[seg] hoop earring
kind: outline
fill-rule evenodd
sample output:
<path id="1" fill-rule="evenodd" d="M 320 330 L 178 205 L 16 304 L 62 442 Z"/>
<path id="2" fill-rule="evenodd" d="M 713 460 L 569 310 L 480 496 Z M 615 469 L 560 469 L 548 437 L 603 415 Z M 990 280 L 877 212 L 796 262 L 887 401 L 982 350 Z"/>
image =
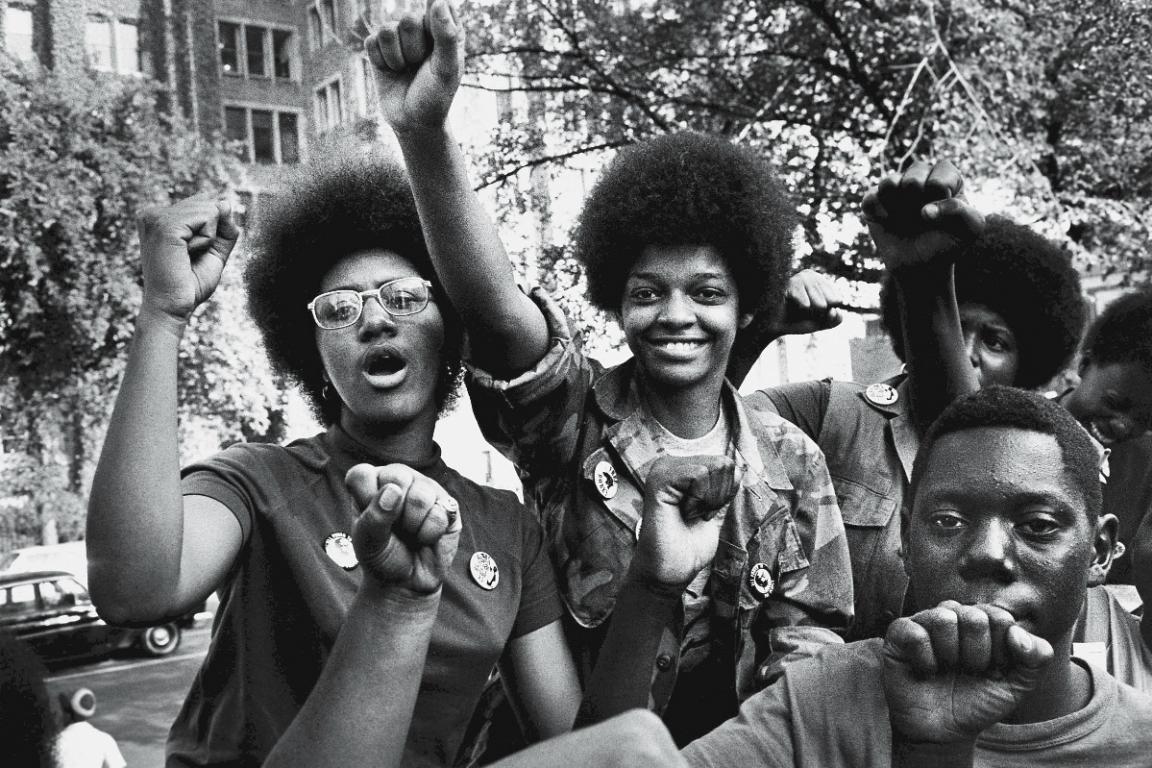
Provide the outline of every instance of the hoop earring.
<path id="1" fill-rule="evenodd" d="M 330 402 L 333 397 L 333 390 L 330 382 L 325 381 L 321 391 L 321 397 L 324 402 Z"/>

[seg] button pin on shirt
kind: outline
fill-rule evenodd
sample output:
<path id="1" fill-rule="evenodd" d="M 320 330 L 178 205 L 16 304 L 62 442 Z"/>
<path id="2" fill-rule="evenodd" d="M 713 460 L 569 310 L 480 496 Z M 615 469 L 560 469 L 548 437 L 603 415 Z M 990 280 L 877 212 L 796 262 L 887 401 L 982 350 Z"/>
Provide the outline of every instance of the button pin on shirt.
<path id="1" fill-rule="evenodd" d="M 496 588 L 499 582 L 499 569 L 493 557 L 486 552 L 478 551 L 472 555 L 469 564 L 470 574 L 475 582 L 482 588 L 486 590 L 492 590 Z"/>
<path id="2" fill-rule="evenodd" d="M 346 570 L 354 570 L 358 565 L 358 560 L 350 536 L 343 532 L 334 532 L 325 538 L 323 546 L 325 552 L 332 561 Z"/>
<path id="3" fill-rule="evenodd" d="M 751 590 L 762 599 L 766 599 L 773 593 L 775 586 L 769 567 L 764 562 L 757 562 L 750 570 L 748 579 Z"/>

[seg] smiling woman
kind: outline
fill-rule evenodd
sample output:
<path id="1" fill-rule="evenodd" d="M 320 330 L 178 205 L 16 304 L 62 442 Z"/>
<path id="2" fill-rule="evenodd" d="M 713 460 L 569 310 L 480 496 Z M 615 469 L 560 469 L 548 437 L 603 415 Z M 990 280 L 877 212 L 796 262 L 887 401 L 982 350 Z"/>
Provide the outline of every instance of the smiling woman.
<path id="1" fill-rule="evenodd" d="M 375 764 L 446 765 L 474 748 L 464 740 L 475 708 L 496 664 L 509 669 L 507 686 L 534 732 L 547 736 L 570 728 L 579 698 L 573 668 L 559 629 L 560 606 L 540 527 L 511 493 L 479 487 L 445 466 L 432 436 L 437 417 L 459 388 L 463 334 L 459 319 L 438 289 L 404 173 L 387 161 L 361 159 L 307 168 L 261 219 L 245 274 L 250 308 L 276 371 L 299 384 L 326 430 L 284 446 L 239 444 L 179 471 L 177 467 L 175 370 L 177 343 L 189 315 L 214 290 L 238 234 L 225 203 L 193 198 L 142 217 L 145 296 L 133 349 L 93 489 L 88 532 L 94 596 L 102 612 L 117 621 L 135 623 L 175 614 L 216 588 L 222 592 L 212 645 L 169 737 L 167 765 L 262 765 L 283 736 L 288 742 L 273 757 L 315 766 L 334 740 L 346 758 L 368 733 L 387 742 L 390 752 L 372 757 Z M 359 705 L 338 672 L 325 674 L 327 660 L 361 652 L 386 659 L 394 685 L 377 700 Z M 332 713 L 337 724 L 313 733 L 317 712 Z M 549 676 L 524 676 L 517 669 L 547 667 Z M 498 579 L 469 568 L 479 558 Z"/>

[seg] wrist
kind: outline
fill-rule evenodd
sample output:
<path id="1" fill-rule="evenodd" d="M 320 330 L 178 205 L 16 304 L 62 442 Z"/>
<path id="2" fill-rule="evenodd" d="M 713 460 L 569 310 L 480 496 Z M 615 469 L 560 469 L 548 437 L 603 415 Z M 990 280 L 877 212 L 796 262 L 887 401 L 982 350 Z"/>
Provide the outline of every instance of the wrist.
<path id="1" fill-rule="evenodd" d="M 421 123 L 403 126 L 393 125 L 392 129 L 403 151 L 417 150 L 426 151 L 439 147 L 451 145 L 454 141 L 451 131 L 446 121 L 438 123 L 425 124 Z"/>
<path id="2" fill-rule="evenodd" d="M 144 328 L 157 328 L 169 332 L 178 339 L 182 338 L 191 316 L 182 316 L 156 306 L 146 299 L 142 303 L 136 319 L 137 332 Z"/>
<path id="3" fill-rule="evenodd" d="M 635 559 L 632 566 L 627 573 L 624 586 L 641 593 L 648 598 L 664 602 L 679 602 L 688 583 L 670 583 L 659 578 L 649 569 L 637 564 Z"/>
<path id="4" fill-rule="evenodd" d="M 369 602 L 391 616 L 406 616 L 414 618 L 434 618 L 438 610 L 442 591 L 439 587 L 431 592 L 419 592 L 396 583 L 383 582 L 366 573 L 357 592 L 357 600 Z"/>

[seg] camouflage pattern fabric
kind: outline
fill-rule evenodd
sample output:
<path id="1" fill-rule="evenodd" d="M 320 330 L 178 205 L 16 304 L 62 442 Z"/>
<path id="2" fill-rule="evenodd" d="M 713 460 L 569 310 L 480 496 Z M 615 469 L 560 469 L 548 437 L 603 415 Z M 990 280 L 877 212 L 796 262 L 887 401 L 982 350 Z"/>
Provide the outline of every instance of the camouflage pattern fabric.
<path id="1" fill-rule="evenodd" d="M 748 411 L 733 387 L 727 385 L 722 397 L 733 435 L 732 455 L 742 473 L 741 488 L 725 513 L 714 563 L 687 587 L 679 626 L 669 628 L 653 666 L 654 709 L 661 711 L 671 692 L 677 669 L 690 669 L 711 653 L 728 655 L 739 702 L 779 676 L 781 660 L 790 654 L 810 655 L 822 645 L 839 642 L 852 617 L 851 569 L 844 529 L 832 484 L 818 446 L 797 428 L 773 413 Z M 611 614 L 642 526 L 642 490 L 650 467 L 664 452 L 657 427 L 640 409 L 633 361 L 607 370 L 583 353 L 579 336 L 571 333 L 561 309 L 538 289 L 531 294 L 547 317 L 554 343 L 536 367 L 507 382 L 471 367 L 467 380 L 474 411 L 485 437 L 516 465 L 525 489 L 525 503 L 536 509 L 544 525 L 563 598 L 571 618 L 568 635 L 583 674 L 589 674 L 604 634 L 600 627 Z M 596 475 L 605 462 L 614 469 L 617 481 L 611 498 L 597 488 Z M 753 588 L 749 576 L 755 567 L 770 574 L 774 588 L 767 596 Z"/>

